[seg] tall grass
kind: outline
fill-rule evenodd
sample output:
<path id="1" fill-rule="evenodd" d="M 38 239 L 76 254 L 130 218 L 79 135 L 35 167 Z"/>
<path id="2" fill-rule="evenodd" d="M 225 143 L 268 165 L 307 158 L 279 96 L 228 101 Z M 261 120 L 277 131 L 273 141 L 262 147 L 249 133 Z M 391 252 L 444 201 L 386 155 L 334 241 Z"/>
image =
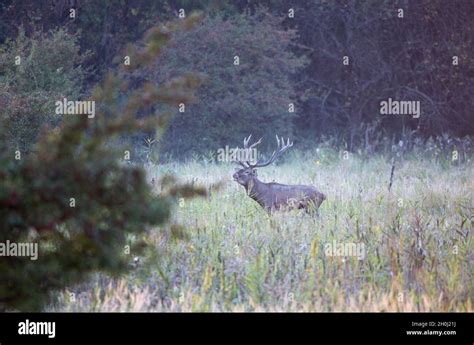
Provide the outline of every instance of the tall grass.
<path id="1" fill-rule="evenodd" d="M 282 164 L 261 169 L 258 174 L 263 181 L 293 184 L 312 184 L 328 196 L 315 217 L 295 211 L 268 216 L 254 201 L 247 197 L 243 188 L 231 180 L 233 165 L 201 163 L 196 161 L 146 166 L 150 180 L 168 172 L 174 173 L 183 181 L 189 181 L 209 187 L 210 197 L 181 202 L 176 205 L 173 222 L 184 228 L 154 229 L 146 240 L 151 244 L 151 257 L 139 259 L 130 275 L 119 278 L 96 277 L 91 284 L 62 293 L 51 310 L 86 311 L 474 311 L 474 244 L 473 217 L 474 165 L 469 156 L 460 164 L 449 156 L 441 160 L 428 156 L 416 155 L 397 160 L 392 188 L 388 192 L 391 164 L 384 156 L 359 157 L 351 154 L 346 160 L 329 149 L 305 154 L 296 152 Z M 363 244 L 366 253 L 363 259 L 353 256 L 328 256 L 325 250 L 327 243 Z M 223 183 L 219 190 L 212 188 L 219 182 Z M 152 188 L 159 194 L 160 186 L 155 184 Z M 75 293 L 73 301 L 70 297 L 70 291 Z"/>

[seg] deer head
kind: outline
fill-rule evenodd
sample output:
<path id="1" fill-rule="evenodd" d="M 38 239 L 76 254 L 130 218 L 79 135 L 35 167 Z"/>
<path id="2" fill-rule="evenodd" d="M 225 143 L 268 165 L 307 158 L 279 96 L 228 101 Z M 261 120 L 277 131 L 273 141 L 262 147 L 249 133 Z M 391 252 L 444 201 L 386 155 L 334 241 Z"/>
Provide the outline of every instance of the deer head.
<path id="1" fill-rule="evenodd" d="M 247 186 L 252 183 L 256 179 L 257 175 L 257 168 L 264 167 L 269 165 L 275 161 L 279 157 L 288 149 L 293 146 L 293 142 L 290 143 L 289 138 L 285 144 L 283 137 L 280 140 L 276 134 L 277 144 L 277 150 L 274 151 L 272 155 L 267 161 L 263 162 L 259 160 L 254 164 L 248 161 L 240 161 L 236 162 L 243 167 L 233 174 L 233 179 L 240 184 L 244 186 Z M 244 149 L 249 150 L 254 148 L 261 143 L 262 137 L 255 143 L 249 146 L 249 143 L 252 135 L 248 136 L 250 137 L 244 139 Z"/>

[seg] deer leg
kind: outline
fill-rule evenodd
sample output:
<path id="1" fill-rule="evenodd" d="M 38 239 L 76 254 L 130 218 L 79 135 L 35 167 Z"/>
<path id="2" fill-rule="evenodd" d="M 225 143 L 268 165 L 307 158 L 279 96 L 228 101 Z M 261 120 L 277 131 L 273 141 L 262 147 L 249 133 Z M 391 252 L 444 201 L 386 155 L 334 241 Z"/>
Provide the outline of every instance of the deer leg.
<path id="1" fill-rule="evenodd" d="M 275 210 L 275 206 L 273 205 L 269 206 L 266 206 L 264 207 L 265 211 L 269 214 L 267 215 L 272 215 L 272 214 Z"/>

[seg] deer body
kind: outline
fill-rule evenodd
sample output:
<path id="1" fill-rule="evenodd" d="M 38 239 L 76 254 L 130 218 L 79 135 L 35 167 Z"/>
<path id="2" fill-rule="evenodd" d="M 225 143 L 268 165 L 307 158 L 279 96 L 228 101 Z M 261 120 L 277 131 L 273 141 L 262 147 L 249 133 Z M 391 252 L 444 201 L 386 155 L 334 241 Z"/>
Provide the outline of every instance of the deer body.
<path id="1" fill-rule="evenodd" d="M 304 209 L 308 212 L 312 206 L 316 210 L 326 198 L 324 194 L 319 192 L 315 187 L 303 185 L 287 185 L 276 183 L 265 183 L 259 180 L 255 177 L 246 185 L 244 185 L 248 195 L 263 207 L 269 213 L 280 210 L 299 209 Z"/>
<path id="2" fill-rule="evenodd" d="M 293 145 L 289 141 L 285 144 L 283 138 L 280 142 L 277 135 L 278 147 L 278 151 L 274 151 L 271 158 L 265 163 L 258 162 L 254 164 L 247 162 L 238 162 L 243 168 L 237 171 L 233 176 L 234 180 L 243 186 L 246 190 L 248 195 L 263 207 L 269 213 L 280 210 L 303 209 L 308 212 L 311 210 L 317 210 L 326 197 L 323 193 L 319 192 L 315 187 L 304 185 L 287 185 L 276 183 L 267 183 L 260 181 L 257 177 L 256 168 L 267 166 L 273 162 L 285 151 Z M 251 149 L 260 143 L 261 140 L 249 147 L 248 145 L 251 135 L 244 140 L 244 149 Z"/>

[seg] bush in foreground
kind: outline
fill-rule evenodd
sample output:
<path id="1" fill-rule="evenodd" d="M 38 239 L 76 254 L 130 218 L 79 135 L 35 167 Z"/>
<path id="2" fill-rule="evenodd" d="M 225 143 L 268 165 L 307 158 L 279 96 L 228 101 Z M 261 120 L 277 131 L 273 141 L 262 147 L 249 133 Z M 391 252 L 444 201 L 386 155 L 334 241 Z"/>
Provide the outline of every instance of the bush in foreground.
<path id="1" fill-rule="evenodd" d="M 127 253 L 138 254 L 143 245 L 139 240 L 131 242 L 152 227 L 165 223 L 170 216 L 172 199 L 178 196 L 187 197 L 204 192 L 189 185 L 178 185 L 170 178 L 166 179 L 170 185 L 165 193 L 154 195 L 150 190 L 143 169 L 125 163 L 123 153 L 111 149 L 109 143 L 115 138 L 126 133 L 162 128 L 166 123 L 166 118 L 157 114 L 144 120 L 137 120 L 135 114 L 139 111 L 146 111 L 148 105 L 159 101 L 173 103 L 185 100 L 190 102 L 195 88 L 199 85 L 199 80 L 191 75 L 172 80 L 162 88 L 156 89 L 147 85 L 137 86 L 135 90 L 130 90 L 126 82 L 127 70 L 115 76 L 110 75 L 102 86 L 96 88 L 91 99 L 100 105 L 101 113 L 91 120 L 84 115 L 73 115 L 63 120 L 61 126 L 53 130 L 44 129 L 35 145 L 34 154 L 25 155 L 22 151 L 10 148 L 8 132 L 2 127 L 8 125 L 8 121 L 3 121 L 0 137 L 0 243 L 38 243 L 37 260 L 19 256 L 4 256 L 0 258 L 0 310 L 39 310 L 47 303 L 52 292 L 86 280 L 90 272 L 103 271 L 115 275 L 127 270 Z M 170 24 L 168 28 L 151 28 L 145 40 L 146 48 L 135 47 L 131 68 L 139 68 L 156 58 L 162 45 L 168 41 L 173 30 L 191 26 L 196 17 L 192 16 L 178 25 Z M 118 106 L 116 100 L 119 96 L 127 101 Z"/>

